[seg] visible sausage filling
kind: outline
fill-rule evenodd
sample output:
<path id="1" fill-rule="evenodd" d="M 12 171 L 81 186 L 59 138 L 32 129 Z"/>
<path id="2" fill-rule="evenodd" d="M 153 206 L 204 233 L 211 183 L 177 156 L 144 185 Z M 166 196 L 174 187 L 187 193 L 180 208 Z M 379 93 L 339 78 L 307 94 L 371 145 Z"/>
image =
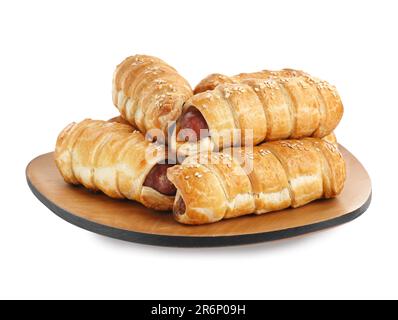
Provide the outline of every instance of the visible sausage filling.
<path id="1" fill-rule="evenodd" d="M 187 109 L 187 110 L 182 116 L 180 122 L 180 130 L 187 129 L 189 129 L 193 131 L 196 135 L 196 140 L 200 140 L 201 129 L 208 130 L 208 125 L 205 119 L 198 109 L 192 106 Z M 191 135 L 187 135 L 186 130 L 183 134 L 184 137 L 177 137 L 181 140 L 186 140 L 192 141 L 192 139 Z"/>
<path id="2" fill-rule="evenodd" d="M 143 185 L 154 189 L 163 194 L 168 196 L 172 196 L 176 194 L 176 189 L 174 185 L 169 181 L 166 174 L 168 168 L 174 166 L 171 164 L 156 164 L 150 171 L 147 176 L 145 180 Z"/>
<path id="3" fill-rule="evenodd" d="M 184 214 L 186 210 L 186 206 L 184 201 L 182 197 L 180 197 L 175 204 L 173 210 L 176 215 L 182 215 Z"/>

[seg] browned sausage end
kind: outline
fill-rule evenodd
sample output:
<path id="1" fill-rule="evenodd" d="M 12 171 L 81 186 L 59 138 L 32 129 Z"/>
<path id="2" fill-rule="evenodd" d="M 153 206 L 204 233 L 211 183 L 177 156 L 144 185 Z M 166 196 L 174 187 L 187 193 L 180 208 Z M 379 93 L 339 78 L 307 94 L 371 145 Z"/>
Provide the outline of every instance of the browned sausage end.
<path id="1" fill-rule="evenodd" d="M 171 164 L 156 164 L 150 171 L 147 176 L 145 180 L 143 185 L 152 188 L 165 195 L 170 196 L 174 196 L 176 193 L 176 189 L 174 185 L 169 181 L 166 175 L 168 168 L 174 166 Z"/>

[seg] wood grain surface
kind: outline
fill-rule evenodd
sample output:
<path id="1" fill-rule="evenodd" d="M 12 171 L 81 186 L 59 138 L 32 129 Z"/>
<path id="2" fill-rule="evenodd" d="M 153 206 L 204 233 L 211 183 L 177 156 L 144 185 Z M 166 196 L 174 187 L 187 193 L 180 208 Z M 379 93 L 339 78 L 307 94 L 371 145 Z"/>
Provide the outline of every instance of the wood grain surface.
<path id="1" fill-rule="evenodd" d="M 340 196 L 334 199 L 316 201 L 300 208 L 290 209 L 259 215 L 250 215 L 221 221 L 213 224 L 196 226 L 189 226 L 180 224 L 175 221 L 170 213 L 157 212 L 146 208 L 140 204 L 133 201 L 112 199 L 100 193 L 94 193 L 83 188 L 69 185 L 64 182 L 55 165 L 52 152 L 40 156 L 31 161 L 26 170 L 27 180 L 33 192 L 46 206 L 66 220 L 86 229 L 99 233 L 126 240 L 150 243 L 151 235 L 155 236 L 152 244 L 178 245 L 181 238 L 181 246 L 222 245 L 220 241 L 211 241 L 219 237 L 223 238 L 234 237 L 238 238 L 224 244 L 239 244 L 239 240 L 239 236 L 255 236 L 242 241 L 244 243 L 278 239 L 297 235 L 333 226 L 353 219 L 364 211 L 370 203 L 371 193 L 371 184 L 370 179 L 366 171 L 359 161 L 345 148 L 340 146 L 341 150 L 346 161 L 347 171 L 347 180 L 344 190 Z M 258 235 L 266 235 L 268 232 L 276 237 L 254 237 Z M 202 244 L 199 240 L 207 238 Z M 357 214 L 349 218 L 348 214 Z M 183 243 L 190 237 L 189 243 Z"/>

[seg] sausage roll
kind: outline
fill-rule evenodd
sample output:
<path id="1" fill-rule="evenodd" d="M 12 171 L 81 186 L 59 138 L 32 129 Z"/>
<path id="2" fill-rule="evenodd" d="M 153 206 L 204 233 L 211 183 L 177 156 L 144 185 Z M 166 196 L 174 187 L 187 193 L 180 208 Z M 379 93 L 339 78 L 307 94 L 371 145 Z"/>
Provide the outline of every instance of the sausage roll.
<path id="1" fill-rule="evenodd" d="M 210 140 L 211 147 L 217 150 L 239 144 L 245 144 L 246 139 L 251 143 L 258 144 L 264 141 L 268 141 L 292 138 L 314 137 L 321 138 L 332 132 L 338 124 L 343 115 L 343 105 L 335 87 L 326 82 L 315 78 L 301 71 L 286 69 L 279 71 L 266 71 L 229 77 L 217 74 L 204 79 L 195 89 L 196 94 L 184 104 L 182 115 L 177 123 L 177 140 L 180 147 L 186 139 L 192 143 L 192 139 L 184 134 L 189 129 L 196 138 Z M 209 131 L 208 137 L 200 133 Z"/>
<path id="2" fill-rule="evenodd" d="M 174 121 L 180 116 L 184 102 L 193 94 L 189 83 L 172 67 L 160 59 L 151 56 L 141 55 L 136 55 L 127 58 L 120 64 L 116 68 L 113 79 L 113 101 L 123 117 L 135 127 L 144 133 L 152 129 L 159 129 L 166 137 L 168 123 Z"/>
<path id="3" fill-rule="evenodd" d="M 56 143 L 55 156 L 56 164 L 65 181 L 76 185 L 80 184 L 89 189 L 94 191 L 98 190 L 113 198 L 125 198 L 137 201 L 150 208 L 161 210 L 168 210 L 172 209 L 176 189 L 167 178 L 166 170 L 173 165 L 167 163 L 167 153 L 163 146 L 152 143 L 145 139 L 143 135 L 129 125 L 113 122 L 99 121 L 87 119 L 79 123 L 73 123 L 67 126 L 59 135 Z"/>
<path id="4" fill-rule="evenodd" d="M 305 138 L 301 140 L 285 140 L 269 142 L 252 148 L 236 148 L 224 149 L 222 153 L 208 153 L 193 155 L 185 159 L 183 163 L 168 169 L 167 174 L 168 179 L 176 186 L 177 192 L 173 209 L 176 220 L 185 224 L 203 224 L 253 213 L 259 214 L 291 207 L 295 208 L 320 198 L 328 198 L 335 197 L 342 191 L 345 179 L 345 164 L 342 156 L 335 145 L 316 138 Z"/>

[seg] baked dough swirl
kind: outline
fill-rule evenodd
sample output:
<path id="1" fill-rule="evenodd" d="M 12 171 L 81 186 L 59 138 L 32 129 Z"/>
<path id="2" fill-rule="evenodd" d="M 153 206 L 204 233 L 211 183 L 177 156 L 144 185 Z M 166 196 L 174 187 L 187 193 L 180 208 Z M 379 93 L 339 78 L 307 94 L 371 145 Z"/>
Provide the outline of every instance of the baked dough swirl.
<path id="1" fill-rule="evenodd" d="M 306 138 L 299 140 L 289 140 L 269 142 L 255 147 L 253 149 L 237 148 L 224 149 L 223 153 L 209 153 L 189 156 L 182 164 L 168 169 L 167 175 L 169 179 L 177 188 L 177 193 L 174 205 L 174 215 L 177 221 L 186 224 L 203 224 L 253 213 L 258 214 L 284 209 L 290 207 L 299 207 L 320 198 L 331 198 L 337 196 L 343 189 L 346 174 L 344 160 L 336 145 L 317 138 Z"/>
<path id="2" fill-rule="evenodd" d="M 136 55 L 127 58 L 117 66 L 113 78 L 113 103 L 119 110 L 122 116 L 135 127 L 144 133 L 152 129 L 160 129 L 166 137 L 168 123 L 177 120 L 181 113 L 184 102 L 193 94 L 189 83 L 172 67 L 159 58 L 145 55 Z"/>
<path id="3" fill-rule="evenodd" d="M 113 122 L 87 119 L 79 123 L 73 123 L 67 126 L 59 135 L 56 143 L 55 154 L 55 161 L 59 171 L 67 183 L 78 185 L 80 184 L 89 189 L 94 191 L 98 190 L 113 198 L 125 198 L 137 201 L 150 208 L 161 210 L 170 210 L 173 205 L 175 189 L 166 177 L 166 169 L 172 165 L 168 165 L 166 160 L 167 154 L 163 146 L 152 143 L 145 139 L 143 135 L 129 125 Z"/>
<path id="4" fill-rule="evenodd" d="M 210 137 L 203 137 L 211 140 L 214 150 L 221 150 L 226 147 L 234 146 L 238 143 L 245 145 L 247 137 L 247 130 L 252 130 L 253 137 L 248 143 L 258 144 L 262 142 L 284 139 L 297 139 L 305 137 L 314 137 L 321 138 L 331 133 L 337 126 L 343 115 L 343 105 L 335 87 L 324 81 L 313 77 L 302 71 L 285 69 L 280 71 L 264 71 L 228 77 L 220 74 L 213 74 L 201 81 L 195 89 L 196 94 L 187 101 L 183 108 L 183 113 L 177 125 L 177 133 L 184 129 L 192 129 L 199 138 L 199 129 L 210 129 Z"/>

